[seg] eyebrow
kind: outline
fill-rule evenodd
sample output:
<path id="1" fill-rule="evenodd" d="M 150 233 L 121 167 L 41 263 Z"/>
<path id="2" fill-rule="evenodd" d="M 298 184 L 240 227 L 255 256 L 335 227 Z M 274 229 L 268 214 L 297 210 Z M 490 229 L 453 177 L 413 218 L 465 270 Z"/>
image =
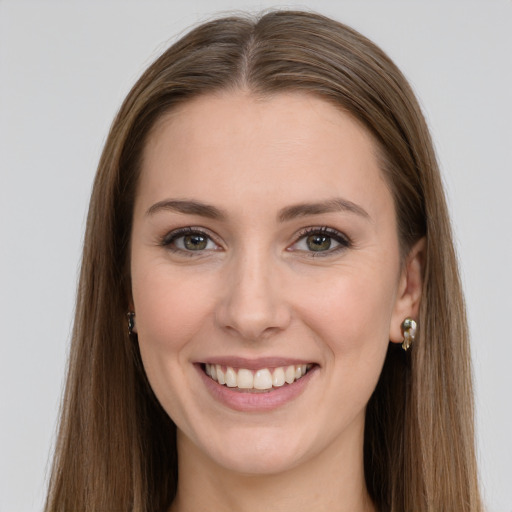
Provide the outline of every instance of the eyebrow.
<path id="1" fill-rule="evenodd" d="M 280 210 L 277 216 L 278 222 L 286 222 L 301 217 L 337 212 L 347 212 L 352 213 L 370 220 L 369 214 L 360 206 L 350 201 L 340 198 L 334 198 L 325 201 L 312 203 L 303 203 L 286 207 Z M 150 216 L 162 211 L 171 211 L 184 214 L 196 215 L 211 219 L 223 221 L 228 217 L 226 212 L 214 206 L 202 202 L 191 200 L 166 199 L 158 202 L 153 205 L 146 211 L 146 215 Z"/>
<path id="2" fill-rule="evenodd" d="M 370 220 L 369 214 L 360 206 L 350 201 L 340 198 L 334 198 L 326 201 L 314 203 L 305 203 L 291 206 L 284 208 L 279 212 L 278 216 L 279 222 L 284 222 L 292 220 L 299 217 L 337 212 L 349 212 Z"/>
<path id="3" fill-rule="evenodd" d="M 201 202 L 190 200 L 181 200 L 167 199 L 162 201 L 158 202 L 153 205 L 146 211 L 146 215 L 153 215 L 158 212 L 163 211 L 173 211 L 179 213 L 196 215 L 217 220 L 223 220 L 227 217 L 226 213 L 216 207 Z"/>

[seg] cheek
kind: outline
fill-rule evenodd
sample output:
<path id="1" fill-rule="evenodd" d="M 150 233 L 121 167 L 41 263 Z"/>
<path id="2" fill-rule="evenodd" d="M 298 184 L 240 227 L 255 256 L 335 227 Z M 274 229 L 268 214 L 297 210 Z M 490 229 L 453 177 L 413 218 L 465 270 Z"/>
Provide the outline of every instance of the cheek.
<path id="1" fill-rule="evenodd" d="M 188 419 L 187 393 L 183 393 L 184 384 L 190 379 L 190 372 L 196 371 L 190 364 L 195 347 L 204 336 L 205 323 L 211 311 L 211 293 L 207 293 L 208 279 L 184 278 L 183 272 L 171 272 L 168 265 L 157 262 L 145 266 L 146 271 L 142 273 L 137 272 L 142 266 L 133 265 L 135 270 L 132 275 L 132 289 L 139 345 L 143 365 L 150 384 L 158 400 L 172 419 L 179 424 L 186 424 L 192 420 Z"/>
<path id="2" fill-rule="evenodd" d="M 378 341 L 386 343 L 389 341 L 389 327 L 396 291 L 396 286 L 392 279 L 380 277 L 370 269 L 359 269 L 353 272 L 341 272 L 338 278 L 331 273 L 322 278 L 316 278 L 314 287 L 308 287 L 315 292 L 301 294 L 296 306 L 301 310 L 300 316 L 316 330 L 326 333 L 325 338 L 330 340 L 333 349 L 348 350 L 356 349 L 374 344 Z"/>
<path id="3" fill-rule="evenodd" d="M 349 417 L 365 406 L 373 391 L 380 375 L 389 343 L 389 329 L 396 289 L 391 271 L 386 274 L 377 268 L 367 265 L 350 271 L 345 267 L 337 278 L 331 274 L 323 279 L 317 279 L 313 293 L 303 294 L 296 304 L 301 304 L 301 316 L 315 335 L 326 354 L 325 359 L 332 391 L 326 398 L 331 408 L 340 403 L 345 403 Z"/>
<path id="4" fill-rule="evenodd" d="M 134 275 L 132 287 L 139 337 L 161 348 L 176 349 L 195 334 L 211 305 L 211 299 L 205 290 L 207 284 L 198 280 L 188 280 L 155 265 L 149 272 L 142 276 Z"/>
<path id="5" fill-rule="evenodd" d="M 191 361 L 195 344 L 205 337 L 197 334 L 204 329 L 206 320 L 210 315 L 212 299 L 208 289 L 207 280 L 194 278 L 188 279 L 183 277 L 183 272 L 171 272 L 167 265 L 158 263 L 144 267 L 150 270 L 142 274 L 133 273 L 132 282 L 132 289 L 140 351 L 146 373 L 153 389 L 162 403 L 168 405 L 177 399 L 171 390 L 181 386 L 187 376 L 186 371 L 190 371 L 191 365 L 187 364 Z"/>
<path id="6" fill-rule="evenodd" d="M 343 432 L 359 418 L 364 418 L 365 409 L 378 381 L 389 345 L 389 327 L 396 287 L 392 273 L 388 271 L 387 275 L 378 268 L 367 265 L 350 268 L 346 265 L 335 272 L 317 273 L 314 279 L 303 277 L 302 286 L 295 288 L 295 307 L 298 315 L 313 335 L 317 345 L 324 355 L 323 360 L 322 394 L 316 398 L 317 420 L 326 426 L 321 435 L 333 439 Z"/>

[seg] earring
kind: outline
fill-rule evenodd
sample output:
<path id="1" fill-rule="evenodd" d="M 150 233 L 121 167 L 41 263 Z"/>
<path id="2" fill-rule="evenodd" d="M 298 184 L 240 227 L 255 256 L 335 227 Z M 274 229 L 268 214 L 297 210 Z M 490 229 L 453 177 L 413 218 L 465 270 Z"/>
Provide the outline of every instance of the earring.
<path id="1" fill-rule="evenodd" d="M 416 321 L 410 318 L 406 318 L 401 325 L 401 331 L 404 339 L 403 340 L 402 347 L 404 351 L 408 350 L 414 341 L 416 336 L 417 325 Z"/>
<path id="2" fill-rule="evenodd" d="M 128 332 L 129 336 L 131 336 L 135 334 L 134 330 L 133 330 L 135 326 L 135 314 L 133 311 L 129 311 L 127 314 L 128 320 Z"/>

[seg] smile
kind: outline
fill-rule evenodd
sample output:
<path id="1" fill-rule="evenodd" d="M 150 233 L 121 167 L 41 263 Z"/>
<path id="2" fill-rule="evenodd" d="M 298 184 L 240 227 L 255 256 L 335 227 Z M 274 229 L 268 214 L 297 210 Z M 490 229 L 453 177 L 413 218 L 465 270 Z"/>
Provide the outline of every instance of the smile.
<path id="1" fill-rule="evenodd" d="M 206 363 L 204 366 L 205 373 L 213 380 L 219 384 L 231 388 L 235 388 L 242 391 L 250 392 L 267 391 L 291 384 L 300 379 L 312 368 L 313 364 L 304 364 L 283 366 L 272 368 L 265 368 L 254 370 L 243 368 L 234 368 L 232 367 Z"/>

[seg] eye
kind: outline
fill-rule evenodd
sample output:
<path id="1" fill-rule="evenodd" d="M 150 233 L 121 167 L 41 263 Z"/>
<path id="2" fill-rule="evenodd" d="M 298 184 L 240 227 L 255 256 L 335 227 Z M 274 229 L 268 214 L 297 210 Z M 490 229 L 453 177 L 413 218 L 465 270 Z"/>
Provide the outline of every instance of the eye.
<path id="1" fill-rule="evenodd" d="M 331 237 L 327 235 L 323 234 L 314 234 L 312 235 L 308 235 L 305 239 L 305 244 L 309 250 L 318 252 L 319 251 L 325 251 L 330 249 L 333 241 Z"/>
<path id="2" fill-rule="evenodd" d="M 292 251 L 301 251 L 309 253 L 313 256 L 323 253 L 326 255 L 334 253 L 344 249 L 350 246 L 350 242 L 348 238 L 338 231 L 327 227 L 320 228 L 308 228 L 300 233 L 299 239 L 288 249 Z"/>
<path id="3" fill-rule="evenodd" d="M 214 242 L 210 235 L 199 229 L 191 228 L 182 228 L 166 235 L 160 244 L 173 251 L 187 253 L 218 250 L 219 246 Z"/>

